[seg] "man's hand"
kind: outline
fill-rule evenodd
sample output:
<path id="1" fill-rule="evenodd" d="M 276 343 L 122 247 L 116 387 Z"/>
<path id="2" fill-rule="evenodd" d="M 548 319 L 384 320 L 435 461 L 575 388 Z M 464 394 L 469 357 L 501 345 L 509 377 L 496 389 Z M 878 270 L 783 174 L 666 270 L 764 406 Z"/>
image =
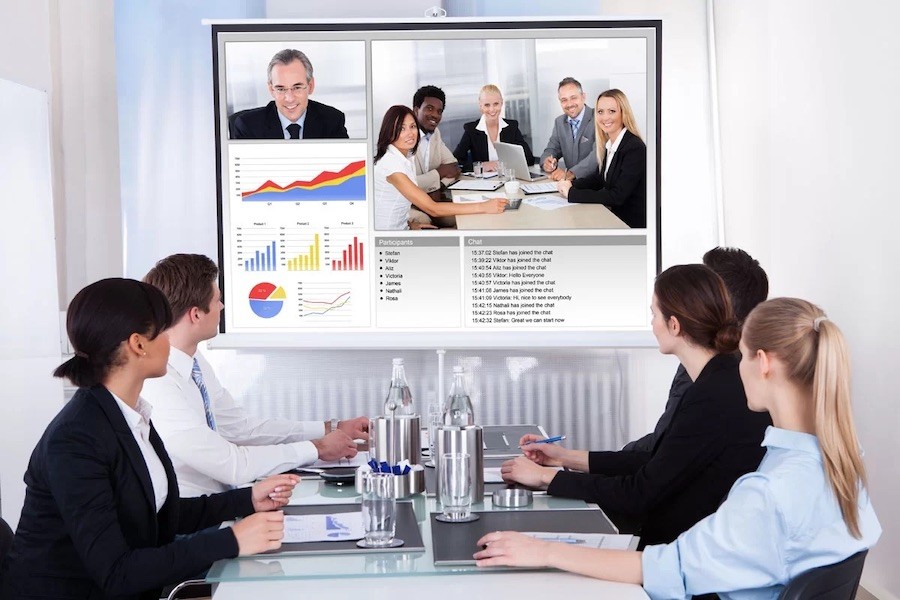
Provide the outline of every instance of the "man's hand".
<path id="1" fill-rule="evenodd" d="M 369 424 L 369 417 L 361 416 L 351 419 L 343 420 L 338 423 L 337 429 L 344 432 L 353 440 L 359 439 L 366 440 L 368 439 Z"/>
<path id="2" fill-rule="evenodd" d="M 460 175 L 461 171 L 457 163 L 447 163 L 439 165 L 436 169 L 441 179 L 450 178 L 456 178 Z"/>
<path id="3" fill-rule="evenodd" d="M 549 156 L 542 162 L 542 168 L 545 173 L 552 173 L 557 170 L 558 161 L 557 157 Z"/>
<path id="4" fill-rule="evenodd" d="M 340 430 L 336 430 L 319 439 L 312 441 L 318 452 L 318 459 L 325 461 L 333 461 L 345 458 L 353 458 L 357 453 L 356 443 L 347 434 Z"/>

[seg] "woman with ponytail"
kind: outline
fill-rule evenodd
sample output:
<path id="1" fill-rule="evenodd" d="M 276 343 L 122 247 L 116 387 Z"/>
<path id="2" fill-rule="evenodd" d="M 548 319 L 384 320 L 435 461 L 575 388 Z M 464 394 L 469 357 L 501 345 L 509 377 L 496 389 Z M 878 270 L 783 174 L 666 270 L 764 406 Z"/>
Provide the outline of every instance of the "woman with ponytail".
<path id="1" fill-rule="evenodd" d="M 247 488 L 196 498 L 179 498 L 175 472 L 163 445 L 150 420 L 152 407 L 139 396 L 145 379 L 165 375 L 169 348 L 167 329 L 172 323 L 172 313 L 163 292 L 147 283 L 112 277 L 87 286 L 73 298 L 67 313 L 67 330 L 75 355 L 57 368 L 53 375 L 66 378 L 80 388 L 48 426 L 32 454 L 25 477 L 26 495 L 16 534 L 5 562 L 0 567 L 0 598 L 80 598 L 159 599 L 162 586 L 186 580 L 207 569 L 214 561 L 278 548 L 283 535 L 283 514 L 274 510 L 286 504 L 298 477 L 290 475 L 276 475 Z M 231 527 L 205 529 L 236 517 L 246 517 Z"/>
<path id="2" fill-rule="evenodd" d="M 746 319 L 740 344 L 741 356 L 740 372 L 751 410 L 769 412 L 773 422 L 762 443 L 767 452 L 757 471 L 739 478 L 718 510 L 678 537 L 674 544 L 646 546 L 642 553 L 580 548 L 545 542 L 513 532 L 490 533 L 477 542 L 486 548 L 474 555 L 480 566 L 508 565 L 558 568 L 602 579 L 642 584 L 651 598 L 684 598 L 714 592 L 724 599 L 776 599 L 786 584 L 809 569 L 834 564 L 875 544 L 882 531 L 865 489 L 865 473 L 850 408 L 849 359 L 843 335 L 818 307 L 804 300 L 780 298 L 759 304 Z"/>
<path id="3" fill-rule="evenodd" d="M 701 264 L 673 266 L 656 277 L 652 307 L 652 328 L 662 353 L 676 355 L 692 381 L 673 415 L 672 421 L 650 452 L 591 452 L 565 449 L 554 444 L 525 445 L 535 439 L 526 435 L 521 441 L 526 454 L 502 465 L 501 471 L 505 480 L 545 489 L 551 494 L 597 503 L 621 530 L 639 534 L 642 545 L 670 542 L 698 521 L 715 511 L 737 477 L 756 469 L 764 453 L 760 445 L 770 420 L 767 415 L 749 411 L 738 371 L 737 347 L 740 333 L 724 283 L 718 275 Z M 559 471 L 561 467 L 582 472 Z"/>

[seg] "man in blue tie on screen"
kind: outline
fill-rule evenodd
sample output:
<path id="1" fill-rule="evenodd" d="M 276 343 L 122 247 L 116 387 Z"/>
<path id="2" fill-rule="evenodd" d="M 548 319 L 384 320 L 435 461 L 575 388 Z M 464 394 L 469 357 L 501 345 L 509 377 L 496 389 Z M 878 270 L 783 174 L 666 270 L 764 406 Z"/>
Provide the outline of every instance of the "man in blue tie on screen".
<path id="1" fill-rule="evenodd" d="M 325 139 L 348 138 L 344 113 L 335 108 L 309 99 L 315 88 L 312 63 L 304 53 L 295 49 L 285 49 L 274 55 L 268 66 L 268 89 L 273 99 L 266 106 L 237 112 L 229 118 L 230 139 Z"/>
<path id="2" fill-rule="evenodd" d="M 564 113 L 555 119 L 548 145 L 541 155 L 541 166 L 551 180 L 573 179 L 597 172 L 598 168 L 595 147 L 595 132 L 593 118 L 593 111 L 585 106 L 585 95 L 581 83 L 572 77 L 565 77 L 558 85 L 558 98 Z M 565 162 L 562 166 L 558 163 L 561 158 Z"/>
<path id="3" fill-rule="evenodd" d="M 173 324 L 168 332 L 171 345 L 166 376 L 145 382 L 141 396 L 153 406 L 153 422 L 168 451 L 177 475 L 180 493 L 185 498 L 223 491 L 259 478 L 313 463 L 318 459 L 329 461 L 354 457 L 357 452 L 354 439 L 367 438 L 368 417 L 360 417 L 344 421 L 312 422 L 257 418 L 247 413 L 222 386 L 209 362 L 197 350 L 198 344 L 217 335 L 222 305 L 218 283 L 218 267 L 209 257 L 193 254 L 176 254 L 159 261 L 143 280 L 162 290 L 173 308 Z"/>

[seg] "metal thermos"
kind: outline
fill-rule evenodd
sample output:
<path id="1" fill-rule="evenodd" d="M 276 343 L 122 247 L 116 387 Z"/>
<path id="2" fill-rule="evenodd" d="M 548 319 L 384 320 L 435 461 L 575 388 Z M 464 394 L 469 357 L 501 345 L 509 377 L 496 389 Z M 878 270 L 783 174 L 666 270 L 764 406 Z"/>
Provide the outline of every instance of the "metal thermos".
<path id="1" fill-rule="evenodd" d="M 407 459 L 411 465 L 421 464 L 420 421 L 419 415 L 396 415 L 392 417 L 378 417 L 370 419 L 369 440 L 369 456 L 379 462 L 387 462 L 393 465 Z"/>
<path id="2" fill-rule="evenodd" d="M 472 480 L 472 504 L 483 502 L 484 490 L 484 459 L 483 428 L 478 425 L 472 425 L 461 427 L 444 425 L 436 428 L 437 441 L 435 445 L 437 454 L 435 463 L 439 474 L 441 469 L 440 460 L 443 454 L 452 453 L 469 453 L 470 469 Z M 440 475 L 437 479 L 438 483 L 437 497 L 440 498 Z"/>

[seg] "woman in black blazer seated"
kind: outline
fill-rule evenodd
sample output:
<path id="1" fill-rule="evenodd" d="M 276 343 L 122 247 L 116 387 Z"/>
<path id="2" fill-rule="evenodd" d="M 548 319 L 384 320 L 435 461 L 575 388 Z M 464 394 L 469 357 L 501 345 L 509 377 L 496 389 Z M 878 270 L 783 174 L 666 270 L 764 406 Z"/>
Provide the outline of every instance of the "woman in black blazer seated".
<path id="1" fill-rule="evenodd" d="M 526 447 L 526 455 L 504 463 L 500 469 L 505 480 L 545 489 L 551 494 L 597 503 L 621 528 L 641 535 L 641 545 L 669 543 L 700 520 L 715 511 L 737 478 L 756 469 L 765 451 L 760 445 L 771 420 L 767 414 L 749 410 L 739 372 L 739 357 L 734 354 L 741 334 L 734 318 L 728 293 L 720 277 L 704 265 L 679 265 L 666 270 L 656 278 L 652 307 L 652 329 L 662 353 L 677 355 L 693 382 L 685 393 L 668 426 L 650 452 L 591 452 L 565 449 L 552 444 L 525 445 L 536 438 L 526 435 L 519 443 Z M 559 471 L 560 466 L 583 472 Z"/>
<path id="2" fill-rule="evenodd" d="M 640 136 L 632 110 L 625 94 L 617 89 L 610 89 L 600 94 L 597 100 L 595 117 L 596 147 L 599 171 L 593 175 L 569 181 L 564 179 L 556 184 L 560 194 L 571 203 L 595 203 L 605 205 L 631 228 L 646 228 L 646 146 Z"/>
<path id="3" fill-rule="evenodd" d="M 78 598 L 159 599 L 161 587 L 193 577 L 217 560 L 279 548 L 283 532 L 283 513 L 274 510 L 285 505 L 298 478 L 292 475 L 276 475 L 253 486 L 210 496 L 181 499 L 171 461 L 150 420 L 150 406 L 139 397 L 144 379 L 165 375 L 170 344 L 165 329 L 171 324 L 172 314 L 165 296 L 156 288 L 140 281 L 116 278 L 98 281 L 81 290 L 70 303 L 66 328 L 76 355 L 58 367 L 53 375 L 69 379 L 80 388 L 48 426 L 31 457 L 25 477 L 26 498 L 12 547 L 0 571 L 0 598 Z M 201 531 L 227 520 L 248 515 L 231 527 Z M 199 532 L 176 540 L 176 535 Z"/>
<path id="4" fill-rule="evenodd" d="M 526 160 L 529 165 L 534 164 L 534 158 L 530 147 L 520 131 L 516 120 L 502 118 L 501 113 L 504 105 L 501 91 L 496 85 L 488 84 L 481 88 L 479 95 L 479 105 L 482 115 L 480 120 L 464 124 L 464 132 L 453 154 L 466 170 L 470 170 L 474 161 L 482 161 L 484 171 L 495 171 L 498 166 L 498 157 L 493 144 L 498 141 L 516 144 L 523 147 Z"/>

